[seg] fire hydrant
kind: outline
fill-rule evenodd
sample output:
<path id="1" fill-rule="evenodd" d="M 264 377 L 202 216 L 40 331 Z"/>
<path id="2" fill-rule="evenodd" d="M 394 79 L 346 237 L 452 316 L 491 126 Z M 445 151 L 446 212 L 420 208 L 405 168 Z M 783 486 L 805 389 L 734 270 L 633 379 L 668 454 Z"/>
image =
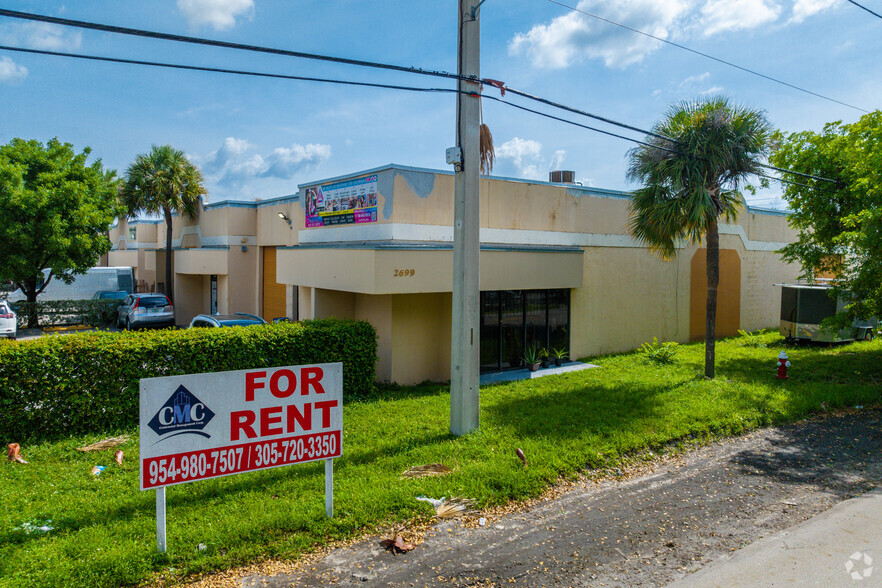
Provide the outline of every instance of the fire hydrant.
<path id="1" fill-rule="evenodd" d="M 787 379 L 787 369 L 791 366 L 791 362 L 787 359 L 789 358 L 783 350 L 778 356 L 777 377 L 779 379 Z"/>

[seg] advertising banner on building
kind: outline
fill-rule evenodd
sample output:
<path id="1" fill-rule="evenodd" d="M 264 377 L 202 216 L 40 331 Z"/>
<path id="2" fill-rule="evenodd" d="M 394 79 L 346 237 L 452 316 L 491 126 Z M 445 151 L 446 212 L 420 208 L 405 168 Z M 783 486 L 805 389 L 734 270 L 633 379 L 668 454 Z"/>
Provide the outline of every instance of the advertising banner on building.
<path id="1" fill-rule="evenodd" d="M 333 225 L 377 222 L 377 175 L 371 175 L 366 177 L 313 187 L 306 189 L 305 208 L 305 224 L 307 228 Z"/>
<path id="2" fill-rule="evenodd" d="M 142 379 L 140 385 L 140 489 L 146 490 L 194 481 L 305 462 L 339 457 L 342 452 L 342 362 Z"/>

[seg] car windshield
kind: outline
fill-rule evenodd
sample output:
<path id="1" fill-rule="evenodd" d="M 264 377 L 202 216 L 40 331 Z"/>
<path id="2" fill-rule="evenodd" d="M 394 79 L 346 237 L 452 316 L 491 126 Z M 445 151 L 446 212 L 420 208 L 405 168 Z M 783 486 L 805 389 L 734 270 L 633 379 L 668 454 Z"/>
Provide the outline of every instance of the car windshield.
<path id="1" fill-rule="evenodd" d="M 150 308 L 159 307 L 163 307 L 168 305 L 168 299 L 164 296 L 156 296 L 152 297 L 139 297 L 137 304 L 139 307 Z"/>
<path id="2" fill-rule="evenodd" d="M 127 297 L 127 293 L 124 291 L 115 291 L 113 292 L 102 292 L 98 294 L 99 299 L 117 299 L 121 300 Z"/>
<path id="3" fill-rule="evenodd" d="M 261 322 L 253 319 L 227 319 L 225 320 L 218 320 L 219 324 L 223 327 L 240 326 L 245 326 L 262 324 Z"/>

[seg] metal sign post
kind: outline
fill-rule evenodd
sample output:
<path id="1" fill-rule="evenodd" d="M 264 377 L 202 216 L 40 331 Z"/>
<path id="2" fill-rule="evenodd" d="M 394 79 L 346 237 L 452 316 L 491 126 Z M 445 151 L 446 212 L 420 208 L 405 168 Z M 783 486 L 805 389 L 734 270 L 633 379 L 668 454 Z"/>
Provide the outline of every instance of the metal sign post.
<path id="1" fill-rule="evenodd" d="M 142 379 L 140 385 L 140 490 L 156 489 L 157 548 L 161 553 L 167 550 L 165 486 L 320 460 L 325 461 L 325 511 L 329 518 L 333 516 L 333 459 L 342 455 L 342 363 L 333 363 Z"/>

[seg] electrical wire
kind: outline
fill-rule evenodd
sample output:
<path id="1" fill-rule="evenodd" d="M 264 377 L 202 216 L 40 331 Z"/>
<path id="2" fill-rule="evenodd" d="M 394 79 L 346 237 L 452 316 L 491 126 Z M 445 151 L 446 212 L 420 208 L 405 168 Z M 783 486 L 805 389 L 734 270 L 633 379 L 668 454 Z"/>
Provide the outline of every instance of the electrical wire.
<path id="1" fill-rule="evenodd" d="M 359 60 L 286 50 L 253 45 L 236 43 L 136 29 L 9 10 L 0 8 L 0 16 L 29 20 L 79 28 L 171 41 L 257 52 L 339 63 L 343 64 L 384 69 L 469 82 L 477 82 L 477 78 L 439 71 Z M 622 128 L 676 143 L 674 139 L 533 95 L 504 85 L 504 90 L 528 99 L 607 123 Z M 563 4 L 554 0 L 549 1 L 635 32 L 652 37 L 648 34 Z M 788 172 L 822 181 L 833 181 L 827 179 L 796 172 Z M 67 54 L 47 52 L 43 54 L 76 57 L 80 54 Z M 240 72 L 216 70 L 222 73 L 238 73 L 242 75 L 258 75 Z M 131 59 L 130 63 L 145 65 L 152 64 Z M 92 56 L 88 59 L 101 60 L 112 60 L 117 58 L 100 58 Z M 494 80 L 481 79 L 480 82 L 493 85 Z M 176 65 L 177 69 L 194 69 L 194 67 Z M 277 74 L 263 74 L 263 77 L 282 77 Z M 597 129 L 597 131 L 617 137 L 618 135 Z M 787 171 L 765 165 L 763 166 L 778 171 Z M 24 50 L 8 47 L 7 50 Z M 346 82 L 350 85 L 360 85 L 353 82 Z M 290 79 L 305 79 L 295 76 Z M 378 83 L 376 87 L 387 87 Z M 204 71 L 214 71 L 210 67 Z"/>
<path id="2" fill-rule="evenodd" d="M 868 114 L 868 110 L 847 103 L 812 91 L 734 63 L 668 40 L 622 24 L 556 0 L 546 0 L 549 2 L 570 10 L 641 35 L 728 66 L 804 93 L 857 110 Z"/>
<path id="3" fill-rule="evenodd" d="M 682 155 L 680 151 L 660 145 L 650 143 L 553 115 L 504 100 L 498 97 L 450 88 L 432 88 L 352 81 L 329 78 L 323 78 L 230 69 L 101 56 L 0 45 L 0 50 L 4 50 L 32 54 L 70 58 L 109 63 L 115 63 L 184 70 L 311 82 L 427 93 L 463 94 L 500 103 L 506 106 L 601 134 L 631 142 L 645 147 Z M 606 122 L 667 140 L 676 145 L 675 140 L 653 133 L 647 133 L 635 127 L 586 113 L 585 114 Z M 780 172 L 804 176 L 823 181 L 836 182 L 827 179 L 771 166 L 759 164 L 763 167 L 774 169 Z M 757 174 L 771 180 L 812 188 L 813 187 L 781 178 Z M 582 114 L 579 110 L 565 107 L 570 111 Z M 550 102 L 543 99 L 537 99 L 544 102 Z"/>
<path id="4" fill-rule="evenodd" d="M 882 15 L 879 14 L 875 12 L 853 0 L 848 0 L 850 3 L 860 8 L 881 19 L 882 19 Z"/>
<path id="5" fill-rule="evenodd" d="M 462 79 L 466 81 L 474 81 L 474 79 L 443 71 L 425 70 L 419 68 L 361 60 L 310 53 L 246 44 L 236 43 L 189 36 L 171 34 L 145 30 L 49 16 L 0 8 L 0 16 L 105 32 L 169 41 L 240 50 L 337 63 L 356 66 L 376 68 L 451 79 Z"/>

